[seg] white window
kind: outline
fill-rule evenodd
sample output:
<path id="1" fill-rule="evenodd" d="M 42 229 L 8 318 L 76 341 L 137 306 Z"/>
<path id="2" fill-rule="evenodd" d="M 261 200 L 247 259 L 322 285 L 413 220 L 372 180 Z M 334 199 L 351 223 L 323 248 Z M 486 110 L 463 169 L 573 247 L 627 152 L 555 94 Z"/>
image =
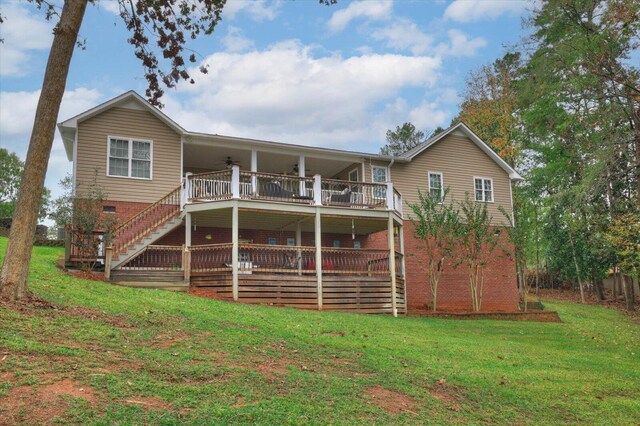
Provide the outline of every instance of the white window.
<path id="1" fill-rule="evenodd" d="M 484 178 L 476 177 L 474 179 L 475 199 L 476 201 L 493 202 L 493 183 L 492 179 L 488 178 Z"/>
<path id="2" fill-rule="evenodd" d="M 148 141 L 120 138 L 110 137 L 108 140 L 108 155 L 107 176 L 127 177 L 143 179 L 151 179 L 152 175 L 152 142 Z"/>
<path id="3" fill-rule="evenodd" d="M 372 166 L 372 181 L 375 183 L 384 183 L 388 181 L 387 176 L 387 167 Z M 386 188 L 374 188 L 373 196 L 378 199 L 382 199 L 386 198 Z"/>
<path id="4" fill-rule="evenodd" d="M 287 245 L 290 246 L 295 246 L 295 239 L 293 238 L 287 238 Z"/>
<path id="5" fill-rule="evenodd" d="M 436 172 L 429 172 L 429 193 L 431 197 L 439 202 L 442 202 L 444 197 L 443 177 L 442 173 Z"/>
<path id="6" fill-rule="evenodd" d="M 356 169 L 351 170 L 348 174 L 348 180 L 354 182 L 360 181 L 359 180 L 359 175 L 357 167 Z"/>

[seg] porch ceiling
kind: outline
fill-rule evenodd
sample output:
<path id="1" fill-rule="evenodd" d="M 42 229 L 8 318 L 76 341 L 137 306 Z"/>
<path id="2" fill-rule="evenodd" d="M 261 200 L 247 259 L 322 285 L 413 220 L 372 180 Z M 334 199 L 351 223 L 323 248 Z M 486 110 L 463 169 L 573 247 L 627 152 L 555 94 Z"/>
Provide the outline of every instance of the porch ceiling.
<path id="1" fill-rule="evenodd" d="M 295 231 L 297 222 L 301 223 L 302 232 L 315 232 L 314 216 L 250 210 L 239 210 L 239 229 L 250 229 Z M 192 213 L 192 225 L 208 227 L 231 228 L 231 209 L 219 209 Z M 353 231 L 359 235 L 366 235 L 387 229 L 387 219 L 353 218 Z M 352 218 L 322 217 L 322 233 L 352 234 Z"/>
<path id="2" fill-rule="evenodd" d="M 195 144 L 184 144 L 184 170 L 196 173 L 225 169 L 227 157 L 229 157 L 240 166 L 242 170 L 251 170 L 251 151 L 232 147 L 217 147 Z M 262 152 L 258 151 L 258 172 L 282 174 L 298 174 L 293 172 L 294 165 L 298 164 L 299 158 L 297 154 Z M 351 165 L 352 161 L 346 160 L 305 157 L 306 176 L 311 176 L 319 174 L 325 177 L 331 177 Z"/>

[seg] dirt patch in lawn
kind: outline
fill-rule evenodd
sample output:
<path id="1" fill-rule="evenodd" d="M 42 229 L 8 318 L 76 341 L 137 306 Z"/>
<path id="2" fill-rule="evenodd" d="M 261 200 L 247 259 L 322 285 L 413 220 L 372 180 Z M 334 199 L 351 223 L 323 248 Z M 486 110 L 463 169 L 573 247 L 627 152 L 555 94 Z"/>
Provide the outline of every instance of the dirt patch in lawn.
<path id="1" fill-rule="evenodd" d="M 122 315 L 113 315 L 102 312 L 95 309 L 79 306 L 67 306 L 54 304 L 31 293 L 24 299 L 17 302 L 7 303 L 5 306 L 22 314 L 30 316 L 41 315 L 51 318 L 62 316 L 99 321 L 103 321 L 112 326 L 120 328 L 133 328 L 134 326 L 127 321 Z"/>
<path id="2" fill-rule="evenodd" d="M 162 349 L 170 348 L 176 345 L 189 338 L 191 336 L 185 332 L 181 330 L 175 330 L 169 333 L 160 334 L 156 335 L 153 339 L 154 341 L 153 346 L 157 348 L 164 348 Z"/>
<path id="3" fill-rule="evenodd" d="M 263 359 L 259 361 L 255 361 L 255 367 L 258 372 L 266 378 L 271 380 L 275 380 L 287 374 L 289 366 L 293 366 L 293 362 L 286 358 L 279 358 L 275 359 Z"/>
<path id="4" fill-rule="evenodd" d="M 8 424 L 27 423 L 32 424 L 51 423 L 53 419 L 64 416 L 70 406 L 70 402 L 63 397 L 79 398 L 94 406 L 98 400 L 96 393 L 91 387 L 83 385 L 72 379 L 62 379 L 49 384 L 38 386 L 18 386 L 9 390 L 8 395 L 0 400 L 0 412 L 1 424 Z"/>
<path id="5" fill-rule="evenodd" d="M 444 380 L 440 380 L 430 387 L 429 391 L 432 396 L 444 404 L 446 408 L 455 411 L 459 411 L 462 409 L 461 404 L 463 397 L 462 390 L 458 387 L 447 384 Z"/>
<path id="6" fill-rule="evenodd" d="M 87 271 L 81 270 L 64 270 L 69 275 L 82 279 L 95 281 L 108 282 L 102 272 Z"/>
<path id="7" fill-rule="evenodd" d="M 365 392 L 366 396 L 372 401 L 372 403 L 384 409 L 391 414 L 397 414 L 408 413 L 417 415 L 416 408 L 418 404 L 416 400 L 405 394 L 399 392 L 386 389 L 380 385 L 376 385 L 368 388 Z"/>

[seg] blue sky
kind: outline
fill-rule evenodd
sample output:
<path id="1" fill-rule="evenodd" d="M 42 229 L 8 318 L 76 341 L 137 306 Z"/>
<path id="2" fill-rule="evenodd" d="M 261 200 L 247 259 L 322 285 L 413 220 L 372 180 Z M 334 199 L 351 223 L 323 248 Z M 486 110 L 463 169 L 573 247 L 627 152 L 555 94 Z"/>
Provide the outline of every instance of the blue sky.
<path id="1" fill-rule="evenodd" d="M 190 45 L 210 70 L 206 76 L 194 71 L 195 85 L 184 83 L 166 93 L 164 100 L 166 113 L 188 130 L 320 146 L 375 152 L 384 144 L 386 130 L 408 121 L 425 130 L 448 125 L 456 113 L 465 79 L 469 72 L 503 55 L 507 47 L 519 42 L 524 34 L 521 23 L 531 5 L 527 1 L 507 0 L 400 1 L 342 1 L 328 8 L 313 0 L 283 1 L 229 1 L 223 12 L 223 19 L 212 36 L 202 37 Z M 0 27 L 0 37 L 6 40 L 0 47 L 0 146 L 25 157 L 35 109 L 52 38 L 52 23 L 45 22 L 42 12 L 23 2 L 2 0 L 0 12 L 7 20 Z M 86 49 L 75 51 L 58 122 L 131 89 L 143 94 L 146 87 L 141 68 L 126 40 L 129 35 L 117 14 L 118 3 L 114 0 L 100 0 L 88 7 L 80 35 L 86 39 Z M 55 196 L 60 192 L 57 183 L 72 167 L 66 158 L 60 137 L 56 135 L 46 183 Z"/>

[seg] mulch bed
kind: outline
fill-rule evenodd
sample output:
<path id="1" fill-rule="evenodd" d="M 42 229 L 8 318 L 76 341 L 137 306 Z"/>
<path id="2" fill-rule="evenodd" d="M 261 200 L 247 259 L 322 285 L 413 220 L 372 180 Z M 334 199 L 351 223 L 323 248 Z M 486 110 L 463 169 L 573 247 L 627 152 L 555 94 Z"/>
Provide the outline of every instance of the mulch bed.
<path id="1" fill-rule="evenodd" d="M 471 320 L 478 319 L 489 319 L 498 320 L 521 321 L 548 322 L 562 322 L 557 312 L 553 311 L 530 311 L 526 312 L 457 312 L 453 313 L 449 312 L 423 312 L 410 314 L 410 316 L 414 316 L 434 318 L 451 319 L 467 319 Z"/>

